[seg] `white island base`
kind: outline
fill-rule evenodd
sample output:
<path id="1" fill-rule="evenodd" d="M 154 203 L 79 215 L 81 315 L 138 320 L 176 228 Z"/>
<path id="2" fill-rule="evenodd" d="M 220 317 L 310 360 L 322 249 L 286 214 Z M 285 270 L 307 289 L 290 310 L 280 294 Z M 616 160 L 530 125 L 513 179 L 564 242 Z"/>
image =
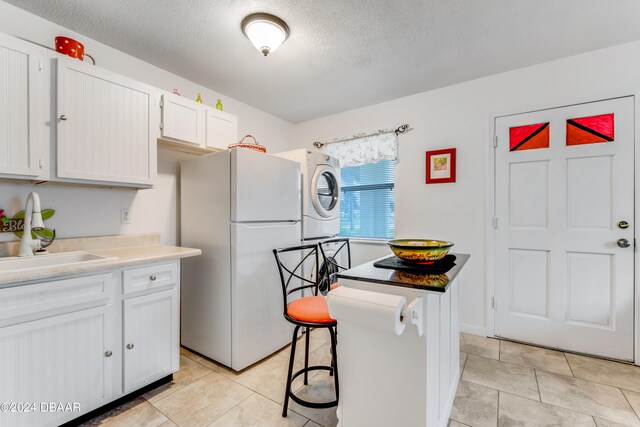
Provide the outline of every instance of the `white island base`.
<path id="1" fill-rule="evenodd" d="M 415 298 L 422 298 L 422 336 L 418 337 L 418 327 L 408 324 L 400 336 L 392 330 L 371 327 L 368 322 L 336 317 L 338 324 L 338 337 L 337 356 L 340 392 L 337 413 L 339 427 L 384 427 L 389 426 L 418 427 L 447 426 L 460 375 L 459 356 L 458 295 L 458 279 L 453 276 L 444 293 L 344 278 L 339 277 L 339 286 L 381 293 L 404 296 L 409 305 Z M 331 295 L 328 300 L 331 311 Z"/>

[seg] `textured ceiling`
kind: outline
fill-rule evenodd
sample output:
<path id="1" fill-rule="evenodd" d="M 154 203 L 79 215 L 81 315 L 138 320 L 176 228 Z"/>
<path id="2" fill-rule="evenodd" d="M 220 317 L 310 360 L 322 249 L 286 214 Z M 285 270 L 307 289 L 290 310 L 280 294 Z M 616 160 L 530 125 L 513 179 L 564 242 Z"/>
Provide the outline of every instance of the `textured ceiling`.
<path id="1" fill-rule="evenodd" d="M 294 123 L 484 76 L 591 50 L 640 39 L 640 0 L 626 0 L 291 0 L 7 0 L 8 2 L 205 86 L 286 119 Z M 254 12 L 269 12 L 284 18 L 291 30 L 290 38 L 275 52 L 265 59 L 240 32 L 242 17 Z"/>

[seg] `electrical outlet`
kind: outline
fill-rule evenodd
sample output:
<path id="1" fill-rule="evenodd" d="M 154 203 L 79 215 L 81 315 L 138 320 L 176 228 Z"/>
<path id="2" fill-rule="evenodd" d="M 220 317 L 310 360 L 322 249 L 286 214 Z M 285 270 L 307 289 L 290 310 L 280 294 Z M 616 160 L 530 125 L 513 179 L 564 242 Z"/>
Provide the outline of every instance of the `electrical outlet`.
<path id="1" fill-rule="evenodd" d="M 131 224 L 131 220 L 130 213 L 128 208 L 122 208 L 121 211 L 121 224 Z"/>

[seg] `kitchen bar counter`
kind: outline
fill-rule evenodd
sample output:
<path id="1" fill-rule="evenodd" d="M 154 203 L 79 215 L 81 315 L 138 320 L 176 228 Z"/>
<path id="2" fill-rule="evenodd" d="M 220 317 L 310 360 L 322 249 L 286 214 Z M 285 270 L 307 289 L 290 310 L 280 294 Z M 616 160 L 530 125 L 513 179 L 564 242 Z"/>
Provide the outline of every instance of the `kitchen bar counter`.
<path id="1" fill-rule="evenodd" d="M 442 274 L 434 274 L 404 271 L 375 267 L 374 263 L 379 260 L 372 261 L 350 269 L 337 273 L 338 279 L 346 279 L 376 283 L 386 285 L 404 287 L 427 291 L 442 292 L 446 292 L 450 284 L 454 281 L 471 255 L 466 254 L 452 253 L 456 257 L 454 266 L 448 271 Z"/>
<path id="2" fill-rule="evenodd" d="M 456 254 L 455 265 L 444 274 L 424 274 L 374 267 L 374 261 L 338 273 L 338 287 L 329 292 L 327 299 L 330 313 L 338 322 L 338 338 L 337 355 L 340 385 L 340 401 L 337 409 L 338 427 L 357 427 L 402 425 L 409 427 L 445 427 L 448 422 L 460 375 L 458 305 L 459 273 L 471 256 L 464 254 Z M 390 304 L 389 300 L 398 301 L 403 310 L 398 314 L 397 305 Z"/>

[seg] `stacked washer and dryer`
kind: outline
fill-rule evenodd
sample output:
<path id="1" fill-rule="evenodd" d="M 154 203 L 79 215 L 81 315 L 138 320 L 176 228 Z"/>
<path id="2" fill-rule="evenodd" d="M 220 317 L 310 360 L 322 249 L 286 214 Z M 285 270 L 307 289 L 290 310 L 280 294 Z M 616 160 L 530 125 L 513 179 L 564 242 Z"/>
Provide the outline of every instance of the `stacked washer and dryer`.
<path id="1" fill-rule="evenodd" d="M 334 239 L 340 231 L 340 170 L 338 160 L 322 153 L 301 149 L 274 154 L 277 156 L 296 161 L 301 164 L 302 194 L 302 244 L 315 244 Z M 326 265 L 319 253 L 319 261 L 318 274 L 322 279 L 320 283 L 320 290 L 325 294 L 328 290 L 328 283 L 327 279 L 334 271 L 333 265 Z M 303 265 L 303 275 L 315 281 L 315 260 L 311 260 Z M 333 259 L 340 244 L 330 244 L 324 247 L 326 257 Z M 336 261 L 339 265 L 346 265 L 346 251 L 342 250 L 338 253 Z"/>

